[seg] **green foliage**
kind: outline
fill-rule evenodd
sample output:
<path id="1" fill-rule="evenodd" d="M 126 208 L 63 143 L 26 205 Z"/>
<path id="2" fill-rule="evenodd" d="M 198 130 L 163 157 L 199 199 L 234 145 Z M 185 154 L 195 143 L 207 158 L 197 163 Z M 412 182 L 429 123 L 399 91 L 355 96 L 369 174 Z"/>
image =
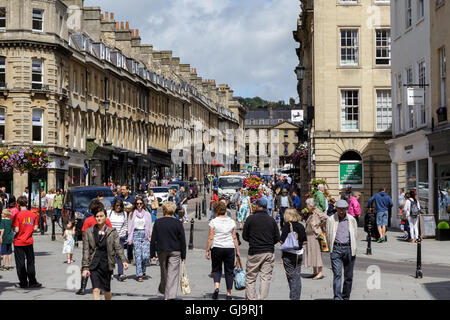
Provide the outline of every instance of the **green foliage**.
<path id="1" fill-rule="evenodd" d="M 450 229 L 450 227 L 448 223 L 444 221 L 443 221 L 439 223 L 437 227 L 439 230 Z"/>
<path id="2" fill-rule="evenodd" d="M 255 108 L 264 107 L 270 105 L 274 107 L 282 107 L 286 106 L 285 101 L 281 100 L 277 102 L 275 102 L 267 101 L 259 97 L 255 97 L 251 98 L 239 98 L 239 101 L 244 105 L 250 108 L 257 109 Z"/>

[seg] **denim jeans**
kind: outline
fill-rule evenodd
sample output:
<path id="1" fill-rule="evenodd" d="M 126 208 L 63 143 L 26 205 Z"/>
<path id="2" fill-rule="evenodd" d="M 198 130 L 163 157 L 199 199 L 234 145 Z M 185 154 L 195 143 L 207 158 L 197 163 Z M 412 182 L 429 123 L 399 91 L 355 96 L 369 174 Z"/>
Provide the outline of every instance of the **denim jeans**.
<path id="1" fill-rule="evenodd" d="M 118 269 L 118 274 L 119 276 L 124 274 L 123 264 L 119 258 L 117 254 L 116 257 L 116 258 Z M 127 240 L 127 238 L 125 235 L 124 237 L 120 237 L 119 240 L 121 246 L 123 249 Z"/>
<path id="2" fill-rule="evenodd" d="M 332 267 L 333 275 L 333 282 L 334 300 L 348 300 L 350 297 L 352 286 L 353 276 L 353 272 L 356 256 L 351 256 L 351 245 L 341 247 L 334 245 L 333 250 L 330 255 Z M 342 268 L 344 268 L 344 278 L 343 289 L 342 287 Z"/>
<path id="3" fill-rule="evenodd" d="M 284 253 L 282 259 L 290 291 L 289 296 L 290 300 L 300 300 L 302 286 L 301 281 L 301 269 L 302 259 L 303 255 L 297 255 L 288 253 Z"/>

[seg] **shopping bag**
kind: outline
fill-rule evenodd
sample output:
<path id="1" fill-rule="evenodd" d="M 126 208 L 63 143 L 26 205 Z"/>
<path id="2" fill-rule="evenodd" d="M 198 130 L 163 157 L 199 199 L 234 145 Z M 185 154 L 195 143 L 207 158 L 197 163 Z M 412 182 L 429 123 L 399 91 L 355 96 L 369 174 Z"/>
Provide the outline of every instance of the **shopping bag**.
<path id="1" fill-rule="evenodd" d="M 186 270 L 185 263 L 182 263 L 181 266 L 181 276 L 180 280 L 182 293 L 185 295 L 190 294 L 191 290 L 190 289 L 190 283 L 187 274 Z"/>
<path id="2" fill-rule="evenodd" d="M 328 244 L 327 243 L 326 236 L 324 232 L 322 232 L 319 236 L 318 238 L 320 245 L 321 252 L 329 252 Z"/>
<path id="3" fill-rule="evenodd" d="M 244 290 L 246 286 L 246 273 L 243 269 L 240 257 L 237 257 L 235 265 L 234 274 L 234 279 L 235 289 L 238 290 Z"/>

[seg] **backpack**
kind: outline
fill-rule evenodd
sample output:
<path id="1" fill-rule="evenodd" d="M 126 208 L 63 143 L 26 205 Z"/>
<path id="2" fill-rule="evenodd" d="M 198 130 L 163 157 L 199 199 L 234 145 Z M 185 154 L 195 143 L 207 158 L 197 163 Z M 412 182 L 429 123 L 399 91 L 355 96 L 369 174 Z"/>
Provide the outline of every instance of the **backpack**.
<path id="1" fill-rule="evenodd" d="M 410 216 L 415 218 L 416 217 L 419 215 L 420 211 L 418 208 L 417 203 L 415 200 L 411 200 L 410 215 Z"/>

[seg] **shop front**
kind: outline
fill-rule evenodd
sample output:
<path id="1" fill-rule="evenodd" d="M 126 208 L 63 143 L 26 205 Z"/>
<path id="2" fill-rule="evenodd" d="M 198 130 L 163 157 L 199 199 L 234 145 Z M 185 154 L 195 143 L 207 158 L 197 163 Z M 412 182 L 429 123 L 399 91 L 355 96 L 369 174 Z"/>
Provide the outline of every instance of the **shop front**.
<path id="1" fill-rule="evenodd" d="M 68 172 L 68 177 L 67 181 L 68 183 L 68 187 L 77 187 L 86 185 L 86 176 L 84 170 L 85 167 L 84 162 L 88 160 L 85 155 L 77 153 L 69 153 L 69 161 L 68 165 L 69 169 Z"/>
<path id="2" fill-rule="evenodd" d="M 433 199 L 433 187 L 434 183 L 432 158 L 430 157 L 427 138 L 426 131 L 422 130 L 406 136 L 391 140 L 387 142 L 390 148 L 390 153 L 392 161 L 391 167 L 392 191 L 394 207 L 399 213 L 399 196 L 402 191 L 407 193 L 413 191 L 417 196 L 421 209 L 421 215 L 435 215 Z M 400 216 L 392 213 L 393 225 L 399 225 L 400 221 Z"/>
<path id="3" fill-rule="evenodd" d="M 172 165 L 171 154 L 169 153 L 155 148 L 149 147 L 148 150 L 148 156 L 150 160 L 150 165 L 152 169 L 153 176 L 151 177 L 154 179 L 161 180 L 169 175 L 170 175 L 170 169 Z"/>
<path id="4" fill-rule="evenodd" d="M 67 187 L 66 183 L 65 183 L 68 176 L 69 170 L 69 160 L 67 157 L 55 156 L 51 157 L 51 161 L 48 167 L 48 189 L 55 189 L 55 191 L 58 189 L 66 189 Z"/>
<path id="5" fill-rule="evenodd" d="M 435 174 L 434 179 L 435 183 L 433 193 L 433 200 L 437 215 L 436 216 L 436 223 L 438 224 L 443 221 L 450 223 L 450 129 L 447 128 L 443 130 L 438 130 L 429 135 L 428 134 L 429 144 L 429 151 L 433 161 L 432 162 Z"/>

